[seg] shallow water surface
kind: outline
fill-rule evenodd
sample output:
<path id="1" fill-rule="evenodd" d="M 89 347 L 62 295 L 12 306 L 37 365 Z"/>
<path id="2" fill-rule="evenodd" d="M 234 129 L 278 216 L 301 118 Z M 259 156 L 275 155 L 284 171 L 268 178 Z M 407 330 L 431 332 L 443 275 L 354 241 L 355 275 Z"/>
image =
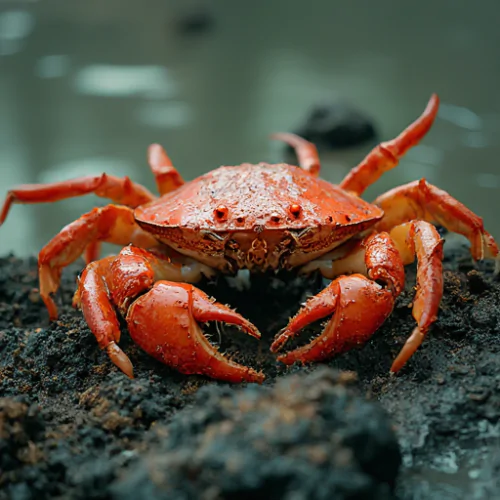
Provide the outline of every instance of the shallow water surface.
<path id="1" fill-rule="evenodd" d="M 15 184 L 62 180 L 71 177 L 105 172 L 128 176 L 155 189 L 144 155 L 150 142 L 162 142 L 186 180 L 222 164 L 283 160 L 283 147 L 267 139 L 269 132 L 294 130 L 314 103 L 325 100 L 345 99 L 374 119 L 381 140 L 392 138 L 421 113 L 432 91 L 440 94 L 442 105 L 437 122 L 425 140 L 408 154 L 397 169 L 389 173 L 367 192 L 368 199 L 389 188 L 422 177 L 449 191 L 483 217 L 487 228 L 499 238 L 500 137 L 498 1 L 484 0 L 480 8 L 469 2 L 453 2 L 453 8 L 426 0 L 408 6 L 385 0 L 374 2 L 353 1 L 347 2 L 280 0 L 269 2 L 162 2 L 155 0 L 142 4 L 121 1 L 68 3 L 19 0 L 0 4 L 0 196 Z M 63 226 L 102 201 L 90 196 L 54 204 L 14 207 L 0 234 L 0 255 L 13 250 L 19 255 L 34 254 Z M 365 155 L 373 143 L 345 151 L 323 153 L 323 178 L 336 182 Z M 207 11 L 214 21 L 204 32 L 188 33 L 180 31 L 178 19 L 199 9 Z"/>

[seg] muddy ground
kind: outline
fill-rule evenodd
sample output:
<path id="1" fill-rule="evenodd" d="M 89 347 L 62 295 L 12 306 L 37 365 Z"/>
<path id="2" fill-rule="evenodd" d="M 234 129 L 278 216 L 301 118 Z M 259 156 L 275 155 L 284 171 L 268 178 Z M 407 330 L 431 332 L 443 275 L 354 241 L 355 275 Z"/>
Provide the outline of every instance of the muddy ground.
<path id="1" fill-rule="evenodd" d="M 67 270 L 59 298 L 61 318 L 50 325 L 37 292 L 36 259 L 20 260 L 11 255 L 0 259 L 0 499 L 69 498 L 118 499 L 150 498 L 155 499 L 279 498 L 294 499 L 487 499 L 500 498 L 500 284 L 492 275 L 492 265 L 473 266 L 464 241 L 450 237 L 445 246 L 445 293 L 439 319 L 420 350 L 398 376 L 388 376 L 391 362 L 414 325 L 411 312 L 415 270 L 409 267 L 406 292 L 400 297 L 392 317 L 363 349 L 349 352 L 322 366 L 286 368 L 277 364 L 267 350 L 271 339 L 306 295 L 322 286 L 319 277 L 305 283 L 288 279 L 254 283 L 251 290 L 239 293 L 222 282 L 205 288 L 231 304 L 256 323 L 265 336 L 260 344 L 227 327 L 223 336 L 223 349 L 267 374 L 264 385 L 233 386 L 173 372 L 136 348 L 124 335 L 121 343 L 135 365 L 136 379 L 130 380 L 117 371 L 98 348 L 80 313 L 70 307 L 78 265 Z M 305 339 L 313 333 L 316 326 L 304 333 Z"/>

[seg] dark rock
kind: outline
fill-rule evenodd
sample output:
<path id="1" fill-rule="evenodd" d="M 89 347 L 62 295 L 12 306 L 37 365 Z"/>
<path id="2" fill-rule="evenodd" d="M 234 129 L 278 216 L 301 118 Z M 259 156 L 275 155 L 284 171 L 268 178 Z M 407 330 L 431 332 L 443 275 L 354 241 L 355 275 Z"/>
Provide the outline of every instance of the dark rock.
<path id="1" fill-rule="evenodd" d="M 293 375 L 283 378 L 272 388 L 256 386 L 240 390 L 211 386 L 200 390 L 193 407 L 178 414 L 154 442 L 160 443 L 143 456 L 134 473 L 117 482 L 112 489 L 114 498 L 121 500 L 144 497 L 152 499 L 201 498 L 283 498 L 390 499 L 401 459 L 396 439 L 385 414 L 379 406 L 361 399 L 350 385 L 351 378 L 324 368 L 305 376 Z"/>
<path id="2" fill-rule="evenodd" d="M 371 120 L 360 111 L 343 101 L 319 104 L 313 107 L 308 115 L 305 119 L 303 125 L 299 126 L 295 132 L 300 136 L 314 143 L 318 148 L 330 150 L 341 149 L 356 146 L 375 139 L 376 135 L 375 127 Z"/>
<path id="3" fill-rule="evenodd" d="M 176 24 L 177 31 L 182 35 L 187 36 L 192 36 L 202 34 L 208 32 L 213 26 L 215 22 L 213 15 L 209 11 L 200 9 L 198 10 L 193 10 L 192 12 L 186 13 L 178 18 Z"/>

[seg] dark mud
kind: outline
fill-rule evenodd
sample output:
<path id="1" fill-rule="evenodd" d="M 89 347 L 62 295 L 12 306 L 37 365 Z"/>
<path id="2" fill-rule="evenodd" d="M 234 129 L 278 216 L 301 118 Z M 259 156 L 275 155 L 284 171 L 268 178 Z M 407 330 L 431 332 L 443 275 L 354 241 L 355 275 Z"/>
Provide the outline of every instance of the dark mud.
<path id="1" fill-rule="evenodd" d="M 255 283 L 250 291 L 236 292 L 223 282 L 205 288 L 255 321 L 265 336 L 260 344 L 227 327 L 223 335 L 223 348 L 241 361 L 263 370 L 268 377 L 263 386 L 227 386 L 201 377 L 179 375 L 138 350 L 124 334 L 121 343 L 135 365 L 136 379 L 130 380 L 120 374 L 98 348 L 80 313 L 70 307 L 78 265 L 66 271 L 60 296 L 61 318 L 50 325 L 37 292 L 36 260 L 0 259 L 0 499 L 63 498 L 170 498 L 246 498 L 453 499 L 500 499 L 500 284 L 492 277 L 492 265 L 473 266 L 463 240 L 451 239 L 445 244 L 445 291 L 440 316 L 424 345 L 398 376 L 388 376 L 390 364 L 413 327 L 411 312 L 415 270 L 410 266 L 406 292 L 400 297 L 392 317 L 364 348 L 340 356 L 326 366 L 288 369 L 277 364 L 267 350 L 272 337 L 306 296 L 321 286 L 320 280 Z M 315 326 L 303 335 L 313 335 Z"/>

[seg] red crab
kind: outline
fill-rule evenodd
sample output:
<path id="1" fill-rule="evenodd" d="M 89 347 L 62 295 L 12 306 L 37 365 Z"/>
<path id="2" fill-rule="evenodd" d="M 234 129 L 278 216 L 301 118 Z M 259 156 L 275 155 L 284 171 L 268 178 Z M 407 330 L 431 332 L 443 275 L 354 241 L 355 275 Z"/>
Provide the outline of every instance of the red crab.
<path id="1" fill-rule="evenodd" d="M 113 363 L 132 378 L 132 363 L 119 346 L 120 330 L 117 312 L 125 316 L 132 339 L 150 355 L 183 373 L 204 375 L 233 382 L 262 382 L 264 374 L 225 358 L 203 335 L 201 324 L 212 320 L 237 325 L 257 340 L 261 333 L 246 319 L 193 286 L 202 276 L 212 277 L 218 273 L 233 274 L 244 268 L 252 272 L 295 268 L 300 274 L 318 270 L 332 282 L 316 296 L 311 297 L 275 339 L 270 349 L 276 353 L 305 326 L 321 318 L 330 317 L 322 333 L 309 344 L 279 355 L 277 359 L 286 364 L 324 360 L 366 342 L 392 312 L 395 300 L 404 287 L 404 266 L 418 259 L 417 288 L 412 310 L 417 325 L 392 365 L 391 372 L 397 372 L 417 350 L 436 317 L 443 291 L 442 264 L 443 242 L 432 223 L 437 223 L 470 239 L 473 259 L 494 258 L 499 264 L 499 250 L 492 236 L 484 230 L 482 220 L 450 195 L 422 179 L 393 189 L 369 204 L 359 196 L 385 172 L 395 167 L 400 157 L 426 135 L 437 114 L 439 99 L 433 94 L 424 113 L 399 136 L 374 148 L 337 186 L 318 178 L 320 167 L 316 146 L 290 133 L 273 136 L 295 148 L 300 166 L 261 163 L 224 166 L 185 183 L 160 145 L 151 145 L 147 155 L 161 197 L 157 198 L 146 189 L 127 178 L 109 176 L 85 177 L 53 184 L 19 186 L 9 192 L 0 215 L 0 225 L 4 221 L 12 203 L 52 202 L 90 193 L 109 199 L 114 203 L 94 209 L 68 225 L 42 249 L 39 255 L 40 292 L 53 321 L 58 315 L 52 296 L 59 287 L 62 269 L 85 253 L 87 265 L 79 280 L 73 304 L 79 306 L 101 349 L 105 349 Z M 100 241 L 124 246 L 118 255 L 98 260 Z"/>

